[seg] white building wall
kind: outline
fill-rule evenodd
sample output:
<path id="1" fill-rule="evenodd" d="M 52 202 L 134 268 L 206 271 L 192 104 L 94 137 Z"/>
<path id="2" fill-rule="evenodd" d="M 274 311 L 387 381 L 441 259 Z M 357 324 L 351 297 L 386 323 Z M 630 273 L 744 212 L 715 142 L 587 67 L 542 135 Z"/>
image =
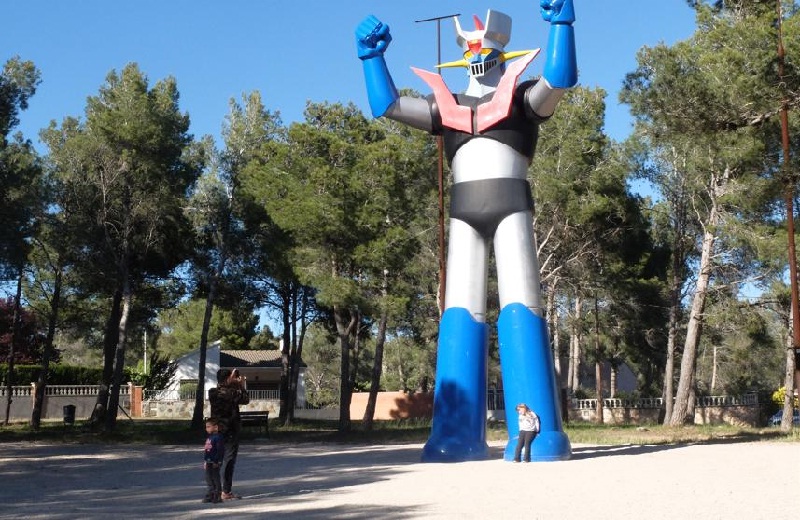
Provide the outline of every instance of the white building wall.
<path id="1" fill-rule="evenodd" d="M 175 375 L 167 389 L 177 391 L 182 380 L 195 380 L 199 379 L 199 373 L 200 351 L 198 349 L 176 359 L 178 366 L 176 370 Z M 207 347 L 206 358 L 205 387 L 206 391 L 217 386 L 216 374 L 220 367 L 220 351 L 221 343 L 218 341 Z"/>

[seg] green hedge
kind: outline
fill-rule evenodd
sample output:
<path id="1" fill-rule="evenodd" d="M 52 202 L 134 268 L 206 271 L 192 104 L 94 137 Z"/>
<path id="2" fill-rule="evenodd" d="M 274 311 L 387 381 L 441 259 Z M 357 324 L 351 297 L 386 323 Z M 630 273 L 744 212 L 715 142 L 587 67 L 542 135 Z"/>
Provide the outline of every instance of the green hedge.
<path id="1" fill-rule="evenodd" d="M 102 380 L 102 368 L 97 368 L 56 364 L 50 366 L 47 382 L 50 385 L 94 385 L 99 384 Z M 26 385 L 38 380 L 41 369 L 41 365 L 14 365 L 14 371 L 13 384 L 16 386 Z M 8 367 L 6 363 L 0 363 L 0 384 L 5 385 L 6 383 Z"/>

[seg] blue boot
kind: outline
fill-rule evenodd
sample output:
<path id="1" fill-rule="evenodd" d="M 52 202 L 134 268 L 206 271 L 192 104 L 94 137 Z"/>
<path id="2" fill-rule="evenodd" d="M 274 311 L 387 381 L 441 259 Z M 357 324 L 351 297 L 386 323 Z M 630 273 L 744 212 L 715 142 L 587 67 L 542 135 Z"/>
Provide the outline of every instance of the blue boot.
<path id="1" fill-rule="evenodd" d="M 437 360 L 437 368 L 434 393 L 434 408 L 431 434 L 423 450 L 422 462 L 457 462 L 471 460 L 482 460 L 488 458 L 488 447 L 486 443 L 488 332 L 486 324 L 475 321 L 465 308 L 448 308 L 441 318 Z"/>
<path id="2" fill-rule="evenodd" d="M 499 348 L 509 440 L 504 453 L 504 460 L 513 461 L 519 430 L 515 408 L 518 403 L 525 403 L 539 416 L 541 429 L 532 446 L 532 461 L 568 460 L 572 454 L 569 440 L 562 428 L 557 387 L 546 322 L 522 304 L 514 303 L 502 308 L 498 322 Z"/>

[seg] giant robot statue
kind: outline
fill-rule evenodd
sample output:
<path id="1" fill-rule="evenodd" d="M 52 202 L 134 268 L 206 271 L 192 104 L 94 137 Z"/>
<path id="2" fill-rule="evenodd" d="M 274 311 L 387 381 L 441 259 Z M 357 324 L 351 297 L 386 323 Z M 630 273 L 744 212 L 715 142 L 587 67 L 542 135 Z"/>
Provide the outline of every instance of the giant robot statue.
<path id="1" fill-rule="evenodd" d="M 491 241 L 494 246 L 501 309 L 498 324 L 499 347 L 509 439 L 503 458 L 512 460 L 519 427 L 513 411 L 518 403 L 527 403 L 541 418 L 541 431 L 533 445 L 533 460 L 568 460 L 572 447 L 561 425 L 558 395 L 541 294 L 538 262 L 532 224 L 533 201 L 526 173 L 534 154 L 539 124 L 552 115 L 564 92 L 578 82 L 573 27 L 574 9 L 572 0 L 540 0 L 541 14 L 551 24 L 544 72 L 540 79 L 518 83 L 518 78 L 539 51 L 504 51 L 510 39 L 511 17 L 489 9 L 484 24 L 475 16 L 475 30 L 465 32 L 455 17 L 456 38 L 464 59 L 439 65 L 443 67 L 463 66 L 468 69 L 469 83 L 463 94 L 452 94 L 438 74 L 412 68 L 434 91 L 428 98 L 399 96 L 383 56 L 392 38 L 387 25 L 370 15 L 356 29 L 358 56 L 362 60 L 371 111 L 375 117 L 383 116 L 443 137 L 445 152 L 452 174 L 445 308 L 440 323 L 432 430 L 422 454 L 423 462 L 452 462 L 487 458 L 486 429 L 488 337 L 486 324 L 487 260 Z"/>

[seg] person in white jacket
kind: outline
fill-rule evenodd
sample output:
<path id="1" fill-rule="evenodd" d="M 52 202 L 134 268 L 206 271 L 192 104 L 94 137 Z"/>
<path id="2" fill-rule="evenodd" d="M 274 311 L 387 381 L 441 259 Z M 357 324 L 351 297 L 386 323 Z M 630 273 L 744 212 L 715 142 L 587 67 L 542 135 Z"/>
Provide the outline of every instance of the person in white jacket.
<path id="1" fill-rule="evenodd" d="M 513 462 L 520 462 L 522 457 L 523 450 L 524 448 L 524 462 L 531 462 L 532 450 L 532 444 L 540 428 L 540 421 L 538 415 L 525 404 L 521 403 L 516 406 L 516 411 L 518 415 L 518 420 L 519 434 L 516 444 Z"/>

